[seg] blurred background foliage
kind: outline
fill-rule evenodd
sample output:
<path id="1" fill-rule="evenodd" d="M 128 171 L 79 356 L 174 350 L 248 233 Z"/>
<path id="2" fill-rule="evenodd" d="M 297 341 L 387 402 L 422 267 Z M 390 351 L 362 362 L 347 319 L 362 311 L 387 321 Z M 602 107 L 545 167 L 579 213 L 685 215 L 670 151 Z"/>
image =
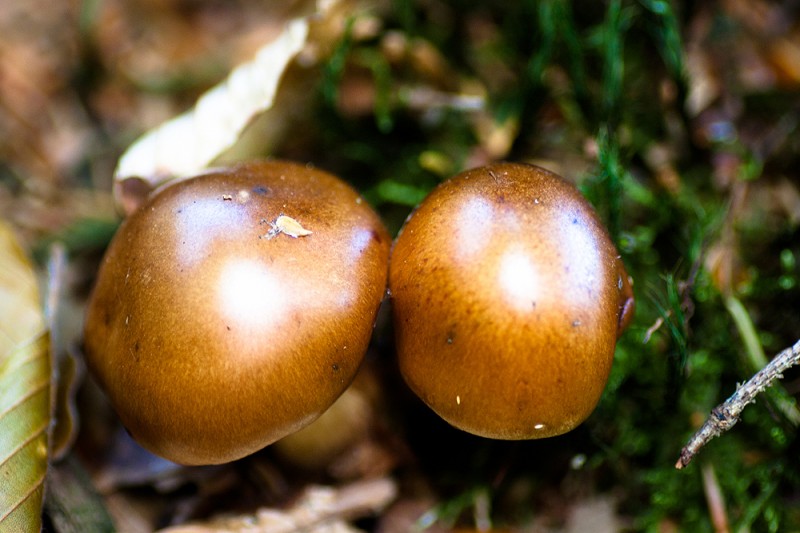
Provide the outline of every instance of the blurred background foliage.
<path id="1" fill-rule="evenodd" d="M 683 445 L 711 410 L 776 353 L 800 338 L 800 149 L 800 6 L 796 2 L 721 0 L 708 2 L 647 0 L 565 1 L 393 0 L 379 3 L 352 19 L 315 82 L 310 106 L 271 155 L 312 162 L 355 183 L 395 233 L 411 209 L 440 181 L 463 169 L 502 159 L 538 163 L 575 181 L 603 218 L 635 282 L 637 308 L 633 325 L 619 342 L 611 378 L 598 410 L 577 431 L 551 440 L 515 443 L 486 441 L 452 430 L 412 399 L 394 374 L 390 327 L 379 321 L 370 363 L 390 394 L 386 426 L 398 441 L 388 473 L 401 483 L 400 500 L 427 501 L 416 520 L 419 527 L 488 527 L 485 520 L 512 531 L 556 531 L 568 527 L 570 512 L 581 502 L 600 499 L 613 511 L 612 529 L 643 531 L 790 531 L 800 529 L 800 446 L 797 435 L 800 373 L 793 371 L 748 409 L 733 431 L 711 442 L 691 466 L 679 472 L 673 466 Z M 114 162 L 135 136 L 184 108 L 280 26 L 290 7 L 246 1 L 166 0 L 50 3 L 34 0 L 0 8 L 0 214 L 12 221 L 42 262 L 52 241 L 64 241 L 70 252 L 76 313 L 78 317 L 99 255 L 117 222 L 108 193 Z M 73 453 L 92 474 L 125 471 L 118 456 L 100 459 L 90 452 L 113 432 L 113 415 L 78 397 L 85 423 Z M 328 472 L 291 477 L 291 484 L 337 479 Z M 207 504 L 192 507 L 191 519 L 224 510 Z M 153 524 L 166 524 L 182 516 L 170 505 Z M 147 478 L 130 498 L 146 497 L 156 484 Z M 360 527 L 390 532 L 385 516 Z M 200 488 L 208 478 L 184 476 Z M 176 501 L 200 495 L 184 489 Z"/>

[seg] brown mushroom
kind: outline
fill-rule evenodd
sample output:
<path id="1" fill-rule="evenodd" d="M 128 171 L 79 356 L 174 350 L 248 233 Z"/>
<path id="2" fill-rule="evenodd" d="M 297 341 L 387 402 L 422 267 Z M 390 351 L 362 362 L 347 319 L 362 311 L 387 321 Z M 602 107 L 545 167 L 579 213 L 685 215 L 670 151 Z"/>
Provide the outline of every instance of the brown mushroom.
<path id="1" fill-rule="evenodd" d="M 86 360 L 130 433 L 149 450 L 183 464 L 216 464 L 243 457 L 310 423 L 326 410 L 350 384 L 363 358 L 385 288 L 390 238 L 378 217 L 353 189 L 332 175 L 306 166 L 283 162 L 258 162 L 213 172 L 167 186 L 123 223 L 105 255 L 87 311 L 85 331 Z"/>
<path id="2" fill-rule="evenodd" d="M 467 171 L 438 186 L 408 219 L 395 243 L 390 264 L 390 282 L 400 370 L 413 392 L 451 425 L 481 436 L 502 439 L 528 439 L 554 436 L 570 431 L 588 417 L 599 400 L 610 371 L 617 338 L 630 320 L 634 306 L 630 280 L 615 248 L 590 205 L 571 184 L 549 171 L 530 165 L 503 163 Z"/>

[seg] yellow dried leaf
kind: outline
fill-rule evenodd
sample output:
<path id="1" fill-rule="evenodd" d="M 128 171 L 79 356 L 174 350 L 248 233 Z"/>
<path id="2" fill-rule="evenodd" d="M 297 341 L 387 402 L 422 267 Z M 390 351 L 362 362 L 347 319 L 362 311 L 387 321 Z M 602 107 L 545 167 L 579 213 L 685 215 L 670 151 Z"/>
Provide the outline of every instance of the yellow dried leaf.
<path id="1" fill-rule="evenodd" d="M 10 228 L 0 221 L 0 532 L 36 531 L 40 529 L 44 482 L 47 466 L 47 433 L 50 417 L 50 385 L 51 375 L 48 336 L 42 311 L 35 273 Z"/>

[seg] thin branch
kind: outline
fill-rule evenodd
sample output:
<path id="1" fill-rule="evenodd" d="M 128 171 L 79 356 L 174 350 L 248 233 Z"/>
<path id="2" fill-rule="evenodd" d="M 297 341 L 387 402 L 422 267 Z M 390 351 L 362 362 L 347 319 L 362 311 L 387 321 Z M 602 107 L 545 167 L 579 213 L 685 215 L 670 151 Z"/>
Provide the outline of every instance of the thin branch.
<path id="1" fill-rule="evenodd" d="M 756 396 L 770 386 L 774 380 L 782 378 L 783 372 L 796 364 L 800 363 L 800 339 L 793 346 L 782 351 L 748 381 L 737 389 L 735 393 L 726 401 L 712 410 L 710 416 L 701 428 L 694 435 L 682 449 L 680 457 L 675 466 L 680 469 L 688 465 L 701 448 L 713 438 L 729 430 L 738 422 L 740 414 L 749 403 L 753 402 Z"/>

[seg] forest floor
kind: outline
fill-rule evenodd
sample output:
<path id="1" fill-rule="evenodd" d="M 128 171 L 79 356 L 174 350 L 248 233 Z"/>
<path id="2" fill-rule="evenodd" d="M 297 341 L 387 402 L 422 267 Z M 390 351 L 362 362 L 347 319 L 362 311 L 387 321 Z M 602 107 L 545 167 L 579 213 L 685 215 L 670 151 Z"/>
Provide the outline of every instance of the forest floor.
<path id="1" fill-rule="evenodd" d="M 800 531 L 799 372 L 794 368 L 746 409 L 736 427 L 710 442 L 684 470 L 674 468 L 682 448 L 711 412 L 775 355 L 800 339 L 800 11 L 797 2 L 726 0 L 706 2 L 647 0 L 481 2 L 477 0 L 342 0 L 336 17 L 311 19 L 318 29 L 281 85 L 267 125 L 223 158 L 274 157 L 309 163 L 349 180 L 378 212 L 394 237 L 411 210 L 439 183 L 464 169 L 502 160 L 535 163 L 570 179 L 595 207 L 634 281 L 636 312 L 629 330 L 620 338 L 607 388 L 593 416 L 573 432 L 546 440 L 507 442 L 474 437 L 447 426 L 411 394 L 398 376 L 388 309 L 381 310 L 367 359 L 356 381 L 363 423 L 331 457 L 298 457 L 273 446 L 233 463 L 210 467 L 183 467 L 152 455 L 131 440 L 81 360 L 82 316 L 103 252 L 120 221 L 112 181 L 119 159 L 137 137 L 192 107 L 198 97 L 282 32 L 288 20 L 313 10 L 313 2 L 167 0 L 55 2 L 29 0 L 1 3 L 0 20 L 0 215 L 22 242 L 43 284 L 60 285 L 52 352 L 61 371 L 55 388 L 57 437 L 52 439 L 43 514 L 45 531 L 316 531 L 544 531 Z M 55 274 L 52 267 L 62 248 L 66 253 Z"/>

